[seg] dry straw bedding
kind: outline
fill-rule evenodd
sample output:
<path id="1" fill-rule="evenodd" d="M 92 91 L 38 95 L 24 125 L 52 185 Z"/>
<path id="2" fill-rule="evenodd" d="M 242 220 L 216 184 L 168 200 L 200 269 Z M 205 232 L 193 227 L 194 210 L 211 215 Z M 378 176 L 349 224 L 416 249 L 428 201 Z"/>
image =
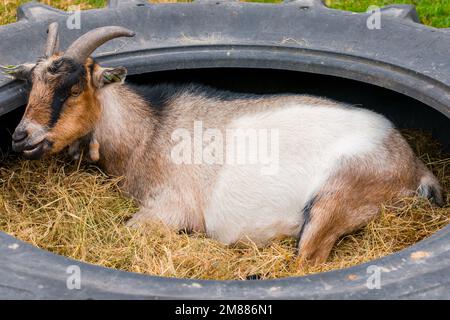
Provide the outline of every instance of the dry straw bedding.
<path id="1" fill-rule="evenodd" d="M 43 249 L 89 263 L 130 271 L 171 277 L 209 279 L 245 279 L 256 276 L 262 279 L 301 275 L 352 266 L 393 253 L 429 236 L 450 222 L 450 155 L 440 153 L 440 146 L 427 134 L 410 130 L 403 132 L 417 153 L 439 178 L 446 192 L 446 205 L 442 208 L 435 208 L 428 201 L 410 197 L 390 204 L 382 204 L 380 217 L 358 232 L 342 238 L 334 248 L 327 263 L 316 267 L 300 267 L 295 260 L 294 239 L 281 239 L 262 249 L 243 244 L 227 247 L 200 234 L 186 235 L 156 224 L 141 230 L 130 230 L 123 224 L 137 209 L 133 201 L 122 195 L 118 187 L 119 178 L 110 178 L 94 165 L 70 161 L 62 157 L 53 158 L 40 161 L 27 161 L 4 155 L 0 167 L 0 230 Z"/>

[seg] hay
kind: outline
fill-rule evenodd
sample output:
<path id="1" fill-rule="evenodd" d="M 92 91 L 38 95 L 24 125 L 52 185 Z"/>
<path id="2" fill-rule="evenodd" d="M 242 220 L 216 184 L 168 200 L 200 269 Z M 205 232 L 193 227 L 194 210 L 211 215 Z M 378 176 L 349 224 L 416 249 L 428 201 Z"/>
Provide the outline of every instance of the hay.
<path id="1" fill-rule="evenodd" d="M 240 245 L 229 248 L 200 234 L 189 235 L 175 232 L 161 225 L 153 225 L 141 231 L 125 228 L 123 222 L 138 210 L 135 204 L 121 194 L 118 185 L 119 178 L 109 178 L 95 166 L 82 163 L 73 163 L 62 157 L 38 161 L 19 161 L 10 156 L 4 158 L 0 168 L 0 230 L 46 250 L 90 263 L 124 270 L 171 277 L 209 279 L 238 279 L 259 278 L 263 279 L 295 276 L 352 266 L 393 253 L 427 237 L 450 222 L 450 156 L 439 153 L 439 145 L 427 134 L 409 130 L 403 133 L 420 156 L 435 173 L 446 190 L 446 207 L 434 208 L 427 201 L 415 198 L 402 199 L 394 203 L 382 205 L 382 215 L 359 232 L 342 238 L 334 248 L 327 263 L 321 266 L 299 268 L 295 260 L 294 240 L 284 238 L 261 250 L 251 245 Z"/>

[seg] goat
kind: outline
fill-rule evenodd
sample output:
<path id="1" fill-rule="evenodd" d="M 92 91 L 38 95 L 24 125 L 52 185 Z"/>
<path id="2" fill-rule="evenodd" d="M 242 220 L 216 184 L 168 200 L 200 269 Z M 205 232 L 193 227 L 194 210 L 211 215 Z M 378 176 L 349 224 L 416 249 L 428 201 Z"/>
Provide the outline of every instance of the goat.
<path id="1" fill-rule="evenodd" d="M 442 191 L 436 178 L 416 156 L 402 136 L 385 117 L 374 112 L 314 96 L 289 94 L 267 95 L 239 94 L 196 85 L 172 85 L 140 86 L 124 84 L 127 71 L 124 67 L 103 68 L 90 56 L 94 50 L 111 39 L 134 36 L 134 32 L 122 27 L 110 26 L 91 30 L 73 42 L 65 52 L 57 52 L 58 35 L 57 24 L 53 23 L 50 27 L 44 56 L 34 63 L 6 69 L 14 78 L 28 81 L 31 88 L 24 116 L 12 135 L 14 150 L 33 160 L 59 152 L 67 147 L 74 157 L 86 143 L 93 161 L 97 161 L 109 174 L 124 177 L 122 188 L 139 203 L 140 209 L 128 222 L 128 226 L 138 226 L 150 221 L 159 220 L 174 228 L 202 232 L 226 244 L 249 240 L 261 246 L 280 236 L 297 236 L 300 262 L 321 263 L 325 261 L 338 238 L 362 227 L 377 216 L 380 203 L 400 197 L 418 195 L 442 204 Z M 261 174 L 261 163 L 178 162 L 173 160 L 174 149 L 181 137 L 173 134 L 180 128 L 192 136 L 199 121 L 203 127 L 225 135 L 228 130 L 271 129 L 276 133 L 278 169 L 270 174 Z"/>

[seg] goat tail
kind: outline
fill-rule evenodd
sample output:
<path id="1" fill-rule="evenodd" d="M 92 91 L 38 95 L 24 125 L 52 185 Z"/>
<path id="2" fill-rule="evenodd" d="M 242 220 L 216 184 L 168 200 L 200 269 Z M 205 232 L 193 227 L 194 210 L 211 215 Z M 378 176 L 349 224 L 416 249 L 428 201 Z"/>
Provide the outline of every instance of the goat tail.
<path id="1" fill-rule="evenodd" d="M 417 158 L 418 166 L 418 181 L 417 194 L 421 197 L 428 199 L 437 205 L 441 207 L 444 205 L 443 196 L 443 192 L 439 182 L 433 173 Z"/>

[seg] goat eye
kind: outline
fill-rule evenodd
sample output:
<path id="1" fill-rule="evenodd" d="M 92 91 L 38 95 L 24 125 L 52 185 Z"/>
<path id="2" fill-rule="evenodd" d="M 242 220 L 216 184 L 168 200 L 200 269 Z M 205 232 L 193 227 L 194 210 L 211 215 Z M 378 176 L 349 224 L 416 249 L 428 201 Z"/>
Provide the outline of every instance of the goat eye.
<path id="1" fill-rule="evenodd" d="M 80 95 L 82 91 L 80 86 L 76 85 L 71 88 L 71 96 L 76 97 Z"/>

